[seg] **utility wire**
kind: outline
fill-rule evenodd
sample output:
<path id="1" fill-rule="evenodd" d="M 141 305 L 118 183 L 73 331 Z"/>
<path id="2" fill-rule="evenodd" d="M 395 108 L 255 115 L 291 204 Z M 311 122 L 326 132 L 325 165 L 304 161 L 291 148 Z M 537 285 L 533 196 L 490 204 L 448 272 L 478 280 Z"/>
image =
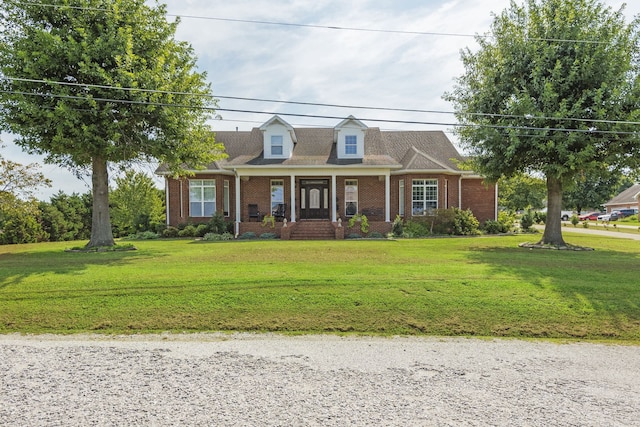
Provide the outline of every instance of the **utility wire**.
<path id="1" fill-rule="evenodd" d="M 525 118 L 529 120 L 548 120 L 569 121 L 591 123 L 640 125 L 640 122 L 630 121 L 619 121 L 599 119 L 575 118 L 564 118 L 540 116 L 528 115 L 514 115 L 487 113 L 461 112 L 457 113 L 452 111 L 417 109 L 411 109 L 387 107 L 378 107 L 336 104 L 295 101 L 279 100 L 260 98 L 215 95 L 209 94 L 156 90 L 139 88 L 119 87 L 107 85 L 86 84 L 73 82 L 69 82 L 35 79 L 17 78 L 4 76 L 0 78 L 8 80 L 44 84 L 113 90 L 158 94 L 181 95 L 188 96 L 256 102 L 261 102 L 320 107 L 369 110 L 378 111 L 384 111 L 418 113 L 451 115 L 460 114 L 469 116 L 473 116 L 497 118 Z"/>
<path id="2" fill-rule="evenodd" d="M 0 93 L 4 93 L 28 96 L 39 96 L 45 98 L 67 99 L 97 102 L 104 102 L 129 105 L 141 105 L 162 107 L 194 109 L 213 112 L 218 111 L 235 112 L 240 113 L 270 115 L 276 114 L 284 116 L 339 120 L 345 119 L 341 116 L 319 115 L 281 112 L 277 113 L 254 110 L 233 109 L 197 106 L 192 106 L 184 104 L 174 104 L 155 102 L 137 101 L 105 98 L 99 97 L 86 97 L 66 95 L 47 94 L 13 91 L 0 90 Z M 361 121 L 402 124 L 427 125 L 431 125 L 453 127 L 467 127 L 520 130 L 536 131 L 572 132 L 579 133 L 619 135 L 637 135 L 637 132 L 613 131 L 605 131 L 592 128 L 586 129 L 576 129 L 524 126 L 490 125 L 478 124 L 451 123 L 420 121 L 366 118 L 360 118 Z"/>
<path id="3" fill-rule="evenodd" d="M 492 38 L 492 35 L 488 35 L 457 33 L 418 31 L 398 30 L 374 28 L 335 26 L 331 25 L 307 24 L 259 20 L 201 16 L 197 15 L 189 15 L 173 14 L 167 13 L 166 16 L 193 19 L 253 24 L 292 27 L 332 30 L 364 32 L 429 36 L 469 38 Z M 97 8 L 77 6 L 48 4 L 46 3 L 24 1 L 22 4 L 56 8 L 66 8 L 78 10 L 97 11 L 108 11 L 111 9 L 103 8 Z M 571 43 L 600 44 L 605 42 L 598 40 L 585 40 L 569 39 L 547 38 L 529 38 L 529 40 L 552 42 Z"/>

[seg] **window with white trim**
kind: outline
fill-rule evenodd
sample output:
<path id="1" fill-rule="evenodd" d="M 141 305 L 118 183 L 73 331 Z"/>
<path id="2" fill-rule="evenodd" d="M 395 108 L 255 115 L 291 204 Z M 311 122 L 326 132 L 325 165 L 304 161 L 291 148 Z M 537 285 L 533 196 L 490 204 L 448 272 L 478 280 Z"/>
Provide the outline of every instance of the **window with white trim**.
<path id="1" fill-rule="evenodd" d="M 355 135 L 346 135 L 345 138 L 345 154 L 348 155 L 356 155 L 357 153 L 357 136 Z"/>
<path id="2" fill-rule="evenodd" d="M 358 211 L 358 180 L 345 180 L 345 216 L 350 217 L 355 215 Z"/>
<path id="3" fill-rule="evenodd" d="M 405 215 L 405 183 L 404 179 L 401 180 L 399 180 L 399 215 L 402 217 L 406 216 Z"/>
<path id="4" fill-rule="evenodd" d="M 271 180 L 271 212 L 274 213 L 279 211 L 279 205 L 284 205 L 284 180 Z"/>
<path id="5" fill-rule="evenodd" d="M 437 209 L 438 205 L 438 179 L 420 179 L 412 181 L 412 216 L 421 216 L 425 215 L 433 209 Z"/>
<path id="6" fill-rule="evenodd" d="M 216 211 L 216 184 L 215 180 L 189 180 L 189 192 L 190 214 L 191 217 L 210 217 L 214 215 Z"/>
<path id="7" fill-rule="evenodd" d="M 283 154 L 283 136 L 281 135 L 272 135 L 271 138 L 271 156 L 282 156 Z"/>
<path id="8" fill-rule="evenodd" d="M 230 214 L 230 184 L 229 180 L 224 180 L 223 197 L 223 215 L 227 218 Z"/>

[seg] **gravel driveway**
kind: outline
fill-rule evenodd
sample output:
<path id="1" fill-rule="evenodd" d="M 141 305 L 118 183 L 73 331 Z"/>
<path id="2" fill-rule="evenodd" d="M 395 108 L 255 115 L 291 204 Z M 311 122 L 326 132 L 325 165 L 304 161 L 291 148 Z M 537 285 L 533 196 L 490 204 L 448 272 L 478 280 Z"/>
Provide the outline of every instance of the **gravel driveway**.
<path id="1" fill-rule="evenodd" d="M 507 425 L 554 426 L 640 426 L 640 347 L 628 346 L 450 338 L 348 338 L 332 336 L 283 337 L 271 334 L 170 334 L 149 336 L 36 336 L 0 335 L 0 426 L 170 426 L 423 426 Z"/>

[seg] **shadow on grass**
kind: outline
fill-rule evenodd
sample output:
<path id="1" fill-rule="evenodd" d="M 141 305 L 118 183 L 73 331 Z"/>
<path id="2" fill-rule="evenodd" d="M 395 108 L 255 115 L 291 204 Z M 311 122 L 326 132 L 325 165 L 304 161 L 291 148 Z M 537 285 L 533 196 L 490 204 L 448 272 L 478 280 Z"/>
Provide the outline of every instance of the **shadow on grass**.
<path id="1" fill-rule="evenodd" d="M 468 260 L 488 266 L 493 274 L 517 277 L 522 281 L 560 296 L 566 308 L 571 311 L 576 318 L 595 316 L 605 319 L 611 324 L 611 335 L 617 335 L 616 331 L 632 328 L 640 338 L 640 286 L 638 286 L 638 266 L 640 254 L 600 249 L 594 252 L 583 252 L 512 248 L 473 248 L 468 253 Z"/>
<path id="2" fill-rule="evenodd" d="M 14 252 L 0 254 L 0 289 L 21 283 L 29 277 L 50 273 L 57 274 L 78 274 L 92 266 L 122 266 L 130 264 L 139 259 L 151 257 L 167 256 L 161 252 L 148 250 L 138 251 L 93 252 L 89 253 L 79 252 L 66 252 L 60 248 L 51 250 Z"/>

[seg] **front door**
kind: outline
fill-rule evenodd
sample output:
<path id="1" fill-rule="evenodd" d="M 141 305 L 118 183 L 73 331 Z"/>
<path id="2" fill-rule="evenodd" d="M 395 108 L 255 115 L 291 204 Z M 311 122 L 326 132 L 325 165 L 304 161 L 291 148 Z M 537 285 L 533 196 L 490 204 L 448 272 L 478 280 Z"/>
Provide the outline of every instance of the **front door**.
<path id="1" fill-rule="evenodd" d="M 329 207 L 330 203 L 329 196 L 329 180 L 321 179 L 316 179 L 314 180 L 301 180 L 300 189 L 301 187 L 300 202 L 300 219 L 329 219 Z"/>

